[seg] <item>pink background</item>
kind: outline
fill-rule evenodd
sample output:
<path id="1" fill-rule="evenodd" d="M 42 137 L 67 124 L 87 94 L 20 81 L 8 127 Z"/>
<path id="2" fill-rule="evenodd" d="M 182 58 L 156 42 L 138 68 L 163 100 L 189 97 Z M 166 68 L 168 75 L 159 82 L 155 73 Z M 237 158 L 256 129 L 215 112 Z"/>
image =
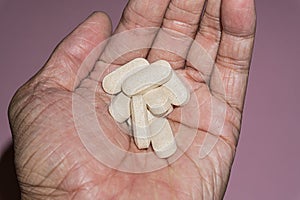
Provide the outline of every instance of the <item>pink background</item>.
<path id="1" fill-rule="evenodd" d="M 249 82 L 240 141 L 229 184 L 225 199 L 230 200 L 251 200 L 255 199 L 286 200 L 293 200 L 300 199 L 300 190 L 299 186 L 300 174 L 300 161 L 299 157 L 300 149 L 300 132 L 298 126 L 300 122 L 300 104 L 299 79 L 300 67 L 298 63 L 300 50 L 300 0 L 275 1 L 265 0 L 258 0 L 257 4 L 258 20 L 257 37 Z M 0 199 L 14 199 L 16 185 L 14 180 L 11 145 L 11 136 L 7 116 L 7 108 L 10 100 L 17 88 L 30 78 L 45 62 L 58 42 L 94 10 L 101 10 L 106 12 L 110 15 L 115 26 L 121 15 L 122 9 L 127 2 L 123 0 L 71 0 L 50 1 L 28 0 L 24 1 L 10 0 L 0 0 L 0 121 Z"/>

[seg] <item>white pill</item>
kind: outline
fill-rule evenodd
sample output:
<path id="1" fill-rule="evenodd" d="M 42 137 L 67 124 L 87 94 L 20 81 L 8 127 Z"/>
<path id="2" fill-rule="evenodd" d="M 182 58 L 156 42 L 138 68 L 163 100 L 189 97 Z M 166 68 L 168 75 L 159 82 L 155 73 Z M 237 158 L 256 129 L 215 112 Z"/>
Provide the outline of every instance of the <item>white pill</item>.
<path id="1" fill-rule="evenodd" d="M 141 70 L 130 76 L 123 82 L 122 86 L 122 90 L 126 95 L 131 96 L 142 93 L 148 90 L 152 89 L 161 85 L 168 81 L 171 77 L 172 73 L 172 69 L 169 63 L 165 61 L 160 60 L 151 64 L 151 65 Z"/>
<path id="2" fill-rule="evenodd" d="M 151 140 L 152 147 L 156 154 L 159 158 L 167 158 L 171 156 L 176 152 L 177 148 L 176 142 L 170 125 L 167 119 L 165 118 L 158 118 L 152 121 L 150 128 L 151 132 L 152 135 Z"/>
<path id="3" fill-rule="evenodd" d="M 116 94 L 120 92 L 121 90 L 121 86 L 124 80 L 128 77 L 134 74 L 140 70 L 148 66 L 149 64 L 147 60 L 143 58 L 137 58 L 133 60 L 122 66 L 118 68 L 114 71 L 105 76 L 102 83 L 102 88 L 103 86 L 104 91 L 110 94 Z"/>
<path id="4" fill-rule="evenodd" d="M 153 116 L 153 115 L 148 109 L 147 112 L 149 124 L 151 124 L 152 120 L 156 118 L 157 117 Z"/>
<path id="5" fill-rule="evenodd" d="M 130 116 L 130 98 L 123 94 L 124 93 L 119 93 L 118 95 L 112 98 L 112 101 L 110 105 L 109 106 L 109 111 L 110 115 L 114 118 L 114 120 L 120 123 L 122 123 L 126 121 Z"/>
<path id="6" fill-rule="evenodd" d="M 137 95 L 132 97 L 131 106 L 131 117 L 132 121 L 131 124 L 133 132 L 134 139 L 137 146 L 140 149 L 148 148 L 150 144 L 150 129 L 146 105 L 142 96 L 143 95 Z"/>
<path id="7" fill-rule="evenodd" d="M 153 114 L 156 116 L 161 116 L 168 112 L 168 111 L 172 106 L 170 102 L 169 98 L 162 88 L 160 87 L 158 87 L 146 92 L 143 96 L 143 97 L 148 108 L 151 112 Z"/>
<path id="8" fill-rule="evenodd" d="M 172 104 L 177 106 L 181 106 L 187 103 L 190 98 L 190 93 L 186 86 L 185 85 L 180 79 L 177 75 L 175 71 L 172 71 L 172 75 L 170 80 L 163 84 L 163 88 L 164 87 L 168 90 L 165 90 L 165 93 L 168 93 L 168 95 Z"/>

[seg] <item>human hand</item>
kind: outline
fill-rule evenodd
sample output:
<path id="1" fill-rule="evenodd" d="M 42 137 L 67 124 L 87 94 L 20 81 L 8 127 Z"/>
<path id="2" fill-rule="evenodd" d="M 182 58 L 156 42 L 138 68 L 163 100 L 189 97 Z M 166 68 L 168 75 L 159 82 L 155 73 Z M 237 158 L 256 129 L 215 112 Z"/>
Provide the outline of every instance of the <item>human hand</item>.
<path id="1" fill-rule="evenodd" d="M 101 87 L 102 63 L 110 63 L 110 56 L 118 46 L 109 41 L 105 48 L 100 44 L 111 35 L 111 27 L 109 19 L 102 13 L 95 13 L 83 23 L 60 44 L 44 67 L 15 94 L 9 109 L 9 116 L 14 140 L 18 178 L 24 199 L 144 199 L 222 199 L 226 188 L 239 135 L 243 106 L 255 32 L 255 12 L 253 0 L 208 0 L 204 14 L 200 21 L 200 17 L 204 4 L 204 0 L 179 1 L 155 0 L 130 0 L 114 35 L 137 28 L 162 27 L 144 37 L 141 33 L 141 46 L 152 44 L 155 48 L 138 49 L 120 57 L 110 67 L 117 67 L 136 57 L 145 57 L 151 62 L 160 59 L 168 60 L 190 87 L 193 95 L 191 101 L 183 108 L 176 108 L 169 118 L 172 128 L 184 127 L 187 137 L 195 133 L 193 141 L 178 159 L 169 164 L 165 161 L 166 167 L 152 172 L 138 174 L 123 172 L 107 166 L 96 159 L 82 142 L 74 116 L 74 98 L 84 105 L 89 106 L 89 99 L 95 92 L 94 103 L 98 121 L 103 124 L 104 134 L 117 146 L 129 152 L 139 153 L 132 140 L 122 132 L 108 114 L 107 109 L 110 97 L 103 92 Z M 213 144 L 211 151 L 205 153 L 205 158 L 198 155 L 207 138 L 210 138 L 208 144 Z M 181 115 L 184 109 L 194 112 L 193 116 L 202 116 L 195 121 Z M 173 42 L 180 47 L 179 55 L 167 51 Z M 126 37 L 125 43 L 129 45 L 138 42 Z M 89 110 L 83 110 L 82 115 L 89 120 Z M 100 64 L 93 67 L 101 53 Z M 195 41 L 187 39 L 194 37 Z M 221 120 L 222 126 L 217 125 Z M 160 47 L 166 48 L 165 52 Z"/>

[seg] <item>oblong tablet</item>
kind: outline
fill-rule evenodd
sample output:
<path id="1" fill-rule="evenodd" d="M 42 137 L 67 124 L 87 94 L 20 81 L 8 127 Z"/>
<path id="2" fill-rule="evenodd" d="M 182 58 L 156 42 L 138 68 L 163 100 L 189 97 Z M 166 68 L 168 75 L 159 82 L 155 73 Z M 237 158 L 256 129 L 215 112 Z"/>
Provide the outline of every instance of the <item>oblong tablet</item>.
<path id="1" fill-rule="evenodd" d="M 147 67 L 141 70 L 130 76 L 123 82 L 122 86 L 122 90 L 126 95 L 131 96 L 142 93 L 148 90 L 152 89 L 161 85 L 168 81 L 171 77 L 172 73 L 172 69 L 170 65 L 167 61 L 160 60 L 151 64 Z"/>
<path id="2" fill-rule="evenodd" d="M 130 98 L 125 95 L 126 94 L 120 93 L 118 95 L 112 98 L 112 101 L 110 105 L 109 106 L 109 111 L 110 115 L 114 118 L 114 120 L 120 123 L 122 123 L 126 121 L 130 116 Z"/>
<path id="3" fill-rule="evenodd" d="M 189 101 L 190 97 L 190 93 L 188 89 L 185 85 L 177 75 L 175 71 L 172 71 L 172 75 L 169 81 L 168 81 L 161 86 L 166 88 L 165 93 L 167 93 L 169 97 L 172 104 L 177 106 L 181 106 L 185 104 Z"/>
<path id="4" fill-rule="evenodd" d="M 131 106 L 131 117 L 132 121 L 131 124 L 133 132 L 134 139 L 137 147 L 140 149 L 144 149 L 149 147 L 150 143 L 150 129 L 149 125 L 148 116 L 146 105 L 143 99 L 142 95 L 136 95 L 132 97 Z"/>
<path id="5" fill-rule="evenodd" d="M 120 92 L 121 90 L 121 86 L 124 80 L 128 77 L 134 74 L 140 70 L 148 66 L 149 66 L 149 62 L 146 59 L 142 58 L 137 58 L 133 60 L 118 68 L 104 77 L 102 84 L 104 91 L 110 94 L 116 94 Z"/>
<path id="6" fill-rule="evenodd" d="M 155 115 L 154 117 L 153 114 L 148 110 L 147 109 L 147 114 L 149 123 L 150 125 L 153 119 L 156 119 Z"/>
<path id="7" fill-rule="evenodd" d="M 171 156 L 176 152 L 177 148 L 176 142 L 170 125 L 167 119 L 165 118 L 158 118 L 152 122 L 150 126 L 151 134 L 152 134 L 151 141 L 152 147 L 156 154 L 159 158 L 167 158 Z"/>
<path id="8" fill-rule="evenodd" d="M 172 106 L 169 98 L 162 88 L 160 87 L 158 87 L 146 92 L 143 96 L 143 97 L 148 108 L 151 112 L 153 114 L 156 116 L 162 116 L 166 113 L 168 112 L 168 111 Z"/>

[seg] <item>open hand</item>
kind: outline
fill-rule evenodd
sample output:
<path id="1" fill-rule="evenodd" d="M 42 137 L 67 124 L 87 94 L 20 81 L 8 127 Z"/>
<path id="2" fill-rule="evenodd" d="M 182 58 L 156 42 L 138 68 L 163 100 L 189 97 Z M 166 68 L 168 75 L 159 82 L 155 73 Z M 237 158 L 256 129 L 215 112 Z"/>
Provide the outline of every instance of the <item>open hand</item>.
<path id="1" fill-rule="evenodd" d="M 256 18 L 254 0 L 192 0 L 188 1 L 170 0 L 130 0 L 115 32 L 111 35 L 111 24 L 109 19 L 104 13 L 94 13 L 61 42 L 47 63 L 37 74 L 18 90 L 10 104 L 9 115 L 14 141 L 16 157 L 16 167 L 23 199 L 206 199 L 222 199 L 225 192 L 239 136 L 246 87 L 254 40 Z M 192 143 L 176 161 L 169 163 L 166 159 L 166 167 L 152 172 L 135 174 L 121 171 L 115 168 L 111 168 L 100 162 L 87 150 L 78 134 L 78 127 L 75 123 L 74 114 L 74 98 L 88 106 L 89 100 L 93 95 L 98 122 L 104 124 L 103 131 L 113 144 L 129 152 L 139 152 L 131 138 L 122 132 L 106 111 L 111 97 L 101 89 L 101 78 L 108 70 L 102 70 L 105 64 L 110 63 L 109 69 L 122 65 L 137 57 L 143 57 L 153 62 L 159 59 L 167 60 L 190 87 L 193 99 L 183 108 L 177 108 L 168 118 L 174 130 L 180 126 L 184 127 L 186 136 L 195 133 Z M 137 44 L 146 48 L 133 50 L 115 60 L 110 60 L 121 47 L 113 39 L 103 45 L 105 40 L 112 35 L 120 35 L 126 45 Z M 151 31 L 140 32 L 136 38 L 122 35 L 125 31 L 138 29 Z M 89 111 L 82 111 L 82 115 L 89 120 Z M 206 141 L 210 150 L 201 149 Z M 182 113 L 187 113 L 182 119 Z M 195 121 L 194 116 L 199 116 Z"/>

